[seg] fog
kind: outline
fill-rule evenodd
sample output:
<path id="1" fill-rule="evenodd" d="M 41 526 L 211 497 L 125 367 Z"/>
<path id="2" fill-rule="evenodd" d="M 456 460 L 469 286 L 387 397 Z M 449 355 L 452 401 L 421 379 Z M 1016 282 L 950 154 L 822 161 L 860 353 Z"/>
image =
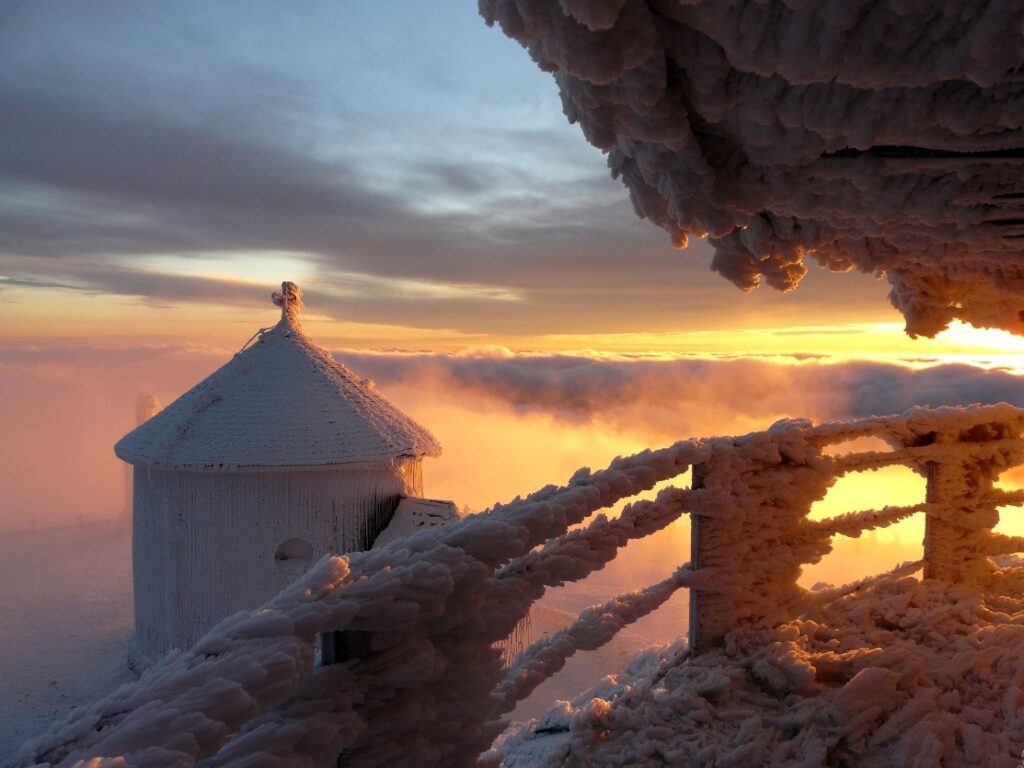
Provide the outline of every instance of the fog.
<path id="1" fill-rule="evenodd" d="M 5 500 L 0 512 L 0 533 L 27 528 L 74 524 L 119 516 L 125 503 L 125 468 L 113 455 L 112 444 L 135 424 L 138 394 L 155 393 L 165 404 L 226 359 L 224 351 L 190 347 L 142 347 L 123 349 L 55 348 L 0 350 L 0 418 L 5 426 L 4 456 L 0 466 L 0 481 L 5 489 Z"/>
<path id="2" fill-rule="evenodd" d="M 802 417 L 822 420 L 901 411 L 917 403 L 934 405 L 1007 401 L 1024 404 L 1020 376 L 953 364 L 917 370 L 902 366 L 865 362 L 775 361 L 764 359 L 667 359 L 558 355 L 515 355 L 505 350 L 484 350 L 454 355 L 338 351 L 337 356 L 361 374 L 375 379 L 381 392 L 435 434 L 445 449 L 442 458 L 424 462 L 427 495 L 453 499 L 461 507 L 478 510 L 551 482 L 562 482 L 580 466 L 602 466 L 615 456 L 693 436 L 743 433 L 764 428 L 781 417 Z M 0 350 L 0 415 L 7 435 L 0 475 L 6 496 L 0 511 L 0 533 L 118 517 L 125 506 L 125 467 L 113 455 L 112 444 L 135 424 L 138 395 L 151 393 L 165 405 L 231 357 L 228 350 L 198 346 L 180 345 L 109 348 L 69 347 L 8 348 Z"/>

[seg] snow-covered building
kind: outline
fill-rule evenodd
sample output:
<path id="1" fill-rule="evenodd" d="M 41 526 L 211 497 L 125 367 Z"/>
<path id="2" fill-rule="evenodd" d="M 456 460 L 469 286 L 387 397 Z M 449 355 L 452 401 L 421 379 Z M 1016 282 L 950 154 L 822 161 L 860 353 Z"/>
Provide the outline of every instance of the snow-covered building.
<path id="1" fill-rule="evenodd" d="M 143 666 L 174 648 L 187 649 L 222 618 L 241 609 L 252 609 L 278 592 L 324 554 L 368 549 L 391 521 L 402 498 L 422 494 L 421 457 L 438 455 L 441 449 L 434 437 L 375 391 L 373 383 L 359 377 L 310 340 L 300 326 L 301 290 L 286 282 L 273 298 L 283 311 L 278 325 L 260 331 L 231 361 L 116 443 L 115 453 L 134 467 L 133 563 L 135 598 L 135 657 Z"/>

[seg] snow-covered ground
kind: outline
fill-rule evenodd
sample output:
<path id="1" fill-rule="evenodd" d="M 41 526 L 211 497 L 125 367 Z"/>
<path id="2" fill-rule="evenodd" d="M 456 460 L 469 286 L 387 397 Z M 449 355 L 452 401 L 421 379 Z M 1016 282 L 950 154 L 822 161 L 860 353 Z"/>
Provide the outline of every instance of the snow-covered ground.
<path id="1" fill-rule="evenodd" d="M 75 527 L 53 528 L 0 536 L 0 675 L 0 763 L 5 763 L 27 738 L 43 731 L 54 718 L 64 716 L 74 705 L 83 704 L 133 678 L 126 665 L 125 646 L 131 633 L 132 617 L 130 538 L 126 527 L 112 522 Z"/>
<path id="2" fill-rule="evenodd" d="M 627 672 L 548 712 L 535 726 L 510 729 L 501 746 L 503 768 L 544 768 L 567 765 L 610 766 L 872 766 L 876 768 L 962 766 L 1017 768 L 1024 744 L 1024 569 L 1016 558 L 1006 558 L 1004 570 L 994 572 L 985 587 L 892 577 L 852 596 L 827 604 L 775 629 L 731 633 L 723 647 L 681 663 L 682 646 L 633 659 Z"/>

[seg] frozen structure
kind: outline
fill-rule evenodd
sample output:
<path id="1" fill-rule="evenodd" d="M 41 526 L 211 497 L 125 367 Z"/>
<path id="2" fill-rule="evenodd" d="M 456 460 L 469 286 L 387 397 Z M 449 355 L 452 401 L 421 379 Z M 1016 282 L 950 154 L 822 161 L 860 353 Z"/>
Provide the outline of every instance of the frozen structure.
<path id="1" fill-rule="evenodd" d="M 904 314 L 909 334 L 935 335 L 953 319 L 1024 333 L 1024 60 L 1024 4 L 1018 0 L 895 1 L 825 0 L 480 0 L 482 15 L 524 46 L 541 68 L 554 74 L 568 119 L 579 124 L 590 143 L 606 152 L 611 172 L 628 186 L 636 213 L 665 229 L 679 247 L 691 236 L 707 237 L 716 250 L 711 267 L 746 291 L 763 282 L 779 290 L 792 290 L 806 273 L 807 258 L 835 271 L 859 270 L 884 275 L 892 285 L 890 300 Z"/>
<path id="2" fill-rule="evenodd" d="M 261 331 L 231 361 L 116 443 L 115 454 L 134 466 L 133 559 L 136 627 L 132 660 L 143 667 L 175 648 L 188 649 L 224 616 L 257 606 L 274 595 L 325 554 L 368 549 L 389 523 L 402 497 L 422 495 L 422 457 L 439 455 L 441 448 L 430 434 L 374 391 L 372 382 L 362 380 L 313 343 L 300 326 L 301 291 L 293 283 L 285 283 L 274 299 L 282 310 L 279 324 Z"/>
<path id="3" fill-rule="evenodd" d="M 24 747 L 14 764 L 113 768 L 281 766 L 319 768 L 341 755 L 345 766 L 614 766 L 697 765 L 1020 766 L 1024 741 L 1024 566 L 1008 554 L 1024 551 L 1024 539 L 992 533 L 1000 509 L 1024 505 L 1024 493 L 997 489 L 998 476 L 1024 461 L 1024 410 L 1001 405 L 958 409 L 916 409 L 901 416 L 819 425 L 789 420 L 747 436 L 691 440 L 617 460 L 603 471 L 579 470 L 568 482 L 445 526 L 425 528 L 371 551 L 328 557 L 256 612 L 230 617 L 188 651 L 167 656 L 138 681 L 79 711 Z M 588 609 L 571 626 L 530 646 L 506 669 L 497 646 L 547 588 L 583 578 L 608 563 L 628 541 L 654 533 L 687 513 L 694 526 L 692 559 L 664 581 Z M 488 748 L 504 727 L 502 716 L 576 652 L 598 647 L 682 588 L 690 588 L 691 641 L 637 660 L 626 672 Z M 833 538 L 887 526 L 912 514 L 924 514 L 927 528 L 922 559 L 844 587 L 807 591 L 796 584 L 800 568 L 827 555 Z M 842 474 L 905 465 L 928 477 L 927 497 L 915 505 L 864 510 L 821 521 L 808 520 L 809 509 Z M 316 636 L 331 630 L 359 638 L 359 652 L 331 666 L 315 666 Z M 691 487 L 663 487 L 654 499 L 634 500 L 612 518 L 593 513 L 685 474 L 693 467 Z M 863 438 L 882 440 L 891 449 L 845 452 L 831 447 Z M 923 582 L 908 576 L 923 568 Z"/>
<path id="4" fill-rule="evenodd" d="M 399 538 L 411 535 L 423 529 L 446 524 L 461 517 L 453 501 L 429 499 L 413 497 L 403 497 L 399 503 L 389 524 L 374 540 L 373 548 L 380 548 Z"/>

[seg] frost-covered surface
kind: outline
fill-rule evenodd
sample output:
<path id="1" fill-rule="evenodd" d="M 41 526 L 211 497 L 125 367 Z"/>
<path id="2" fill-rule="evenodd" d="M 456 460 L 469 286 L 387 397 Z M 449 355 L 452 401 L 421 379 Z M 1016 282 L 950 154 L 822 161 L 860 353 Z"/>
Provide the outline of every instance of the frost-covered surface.
<path id="1" fill-rule="evenodd" d="M 620 459 L 601 472 L 579 471 L 565 488 L 547 487 L 525 498 L 458 522 L 418 533 L 377 550 L 326 559 L 259 611 L 228 618 L 188 652 L 167 656 L 135 683 L 55 724 L 49 733 L 25 746 L 17 763 L 73 765 L 80 759 L 123 757 L 136 767 L 190 764 L 199 758 L 207 766 L 238 765 L 257 756 L 271 764 L 322 766 L 343 749 L 353 765 L 471 765 L 502 730 L 501 711 L 508 705 L 491 694 L 503 675 L 497 642 L 506 637 L 547 585 L 575 580 L 611 558 L 632 529 L 652 529 L 637 522 L 607 535 L 610 522 L 600 517 L 581 534 L 557 538 L 597 510 L 684 472 L 692 460 L 707 454 L 697 441 L 685 441 L 669 448 Z M 356 662 L 313 669 L 315 638 L 329 629 L 372 632 L 372 655 Z M 519 575 L 517 565 L 533 557 L 530 549 L 549 540 L 535 570 Z"/>
<path id="2" fill-rule="evenodd" d="M 933 335 L 955 319 L 1022 332 L 1024 192 L 1019 166 L 1024 149 L 1024 4 L 1016 0 L 897 1 L 838 0 L 810 3 L 767 0 L 479 0 L 483 17 L 523 44 L 540 67 L 555 74 L 567 118 L 579 124 L 589 142 L 607 152 L 610 169 L 627 184 L 637 213 L 667 230 L 678 245 L 690 235 L 708 235 L 717 252 L 711 266 L 746 291 L 763 282 L 783 291 L 794 288 L 806 272 L 805 256 L 837 271 L 883 272 L 892 285 L 891 301 L 905 314 L 909 333 Z"/>
<path id="3" fill-rule="evenodd" d="M 0 765 L 6 766 L 26 740 L 45 731 L 54 720 L 64 718 L 72 707 L 90 703 L 132 679 L 126 663 L 126 649 L 132 630 L 130 535 L 123 521 L 0 534 Z"/>
<path id="4" fill-rule="evenodd" d="M 302 330 L 298 311 L 300 292 L 292 283 L 283 284 L 291 287 L 274 297 L 283 310 L 280 323 L 257 334 L 250 345 L 234 356 L 232 360 L 119 441 L 115 447 L 117 455 L 130 463 L 164 469 L 214 470 L 219 471 L 250 467 L 304 467 L 365 462 L 387 462 L 395 457 L 439 455 L 441 448 L 431 434 L 376 392 L 372 381 L 362 379 L 313 342 Z M 283 296 L 293 296 L 290 305 L 285 303 Z"/>
<path id="5" fill-rule="evenodd" d="M 577 653 L 568 660 L 564 668 L 520 701 L 508 716 L 513 721 L 525 722 L 542 716 L 556 699 L 571 699 L 592 687 L 606 676 L 623 670 L 632 657 L 642 650 L 658 644 L 634 624 L 617 633 L 609 643 L 594 651 Z M 550 607 L 545 599 L 532 606 L 529 616 L 529 632 L 532 640 L 537 641 L 549 637 L 571 625 L 577 618 L 576 614 Z M 674 614 L 660 611 L 653 616 L 659 627 L 670 622 L 677 633 L 686 624 L 674 622 Z M 664 625 L 664 632 L 668 632 L 669 627 Z"/>
<path id="6" fill-rule="evenodd" d="M 141 400 L 137 409 L 141 424 L 114 447 L 119 456 L 133 464 L 133 551 L 136 630 L 132 655 L 135 666 L 146 667 L 172 649 L 187 649 L 224 617 L 260 606 L 325 554 L 368 549 L 390 521 L 401 496 L 422 494 L 421 455 L 437 455 L 441 449 L 432 436 L 308 338 L 300 326 L 301 290 L 290 282 L 272 297 L 282 309 L 280 323 L 262 332 L 228 363 L 160 412 Z"/>
<path id="7" fill-rule="evenodd" d="M 24 743 L 47 731 L 53 722 L 65 718 L 72 708 L 92 703 L 135 677 L 126 666 L 126 648 L 132 633 L 132 597 L 130 535 L 121 521 L 0 535 L 0 632 L 0 766 L 7 766 Z M 610 673 L 622 669 L 631 656 L 651 643 L 646 632 L 641 636 L 628 627 L 603 649 L 572 658 L 566 668 L 517 708 L 512 717 L 521 721 L 540 716 L 555 698 L 571 698 Z M 532 636 L 541 638 L 569 625 L 576 615 L 536 604 L 530 612 Z M 560 590 L 559 603 L 588 604 L 589 581 Z M 680 626 L 674 614 L 656 620 Z M 654 634 L 666 635 L 670 628 L 658 626 Z"/>
<path id="8" fill-rule="evenodd" d="M 452 501 L 405 496 L 401 499 L 388 525 L 376 538 L 373 543 L 373 548 L 380 548 L 397 539 L 411 535 L 422 529 L 446 524 L 459 519 L 459 511 Z"/>
<path id="9" fill-rule="evenodd" d="M 329 558 L 257 612 L 229 617 L 187 653 L 169 655 L 138 682 L 77 713 L 21 752 L 20 765 L 43 761 L 66 766 L 91 756 L 138 766 L 323 765 L 340 751 L 351 766 L 472 765 L 502 729 L 502 717 L 578 650 L 599 647 L 684 585 L 690 587 L 702 661 L 668 665 L 661 677 L 698 675 L 691 698 L 682 682 L 681 712 L 697 697 L 732 691 L 732 666 L 748 659 L 755 667 L 736 676 L 740 704 L 725 716 L 725 729 L 745 750 L 736 760 L 754 759 L 760 724 L 797 738 L 789 720 L 803 715 L 789 691 L 849 680 L 849 694 L 837 697 L 846 721 L 822 721 L 854 761 L 871 758 L 870 740 L 893 740 L 901 750 L 933 748 L 927 734 L 946 734 L 947 721 L 927 732 L 901 726 L 925 705 L 916 702 L 886 730 L 871 707 L 885 685 L 914 699 L 918 691 L 974 674 L 974 663 L 1000 674 L 1016 660 L 999 624 L 1016 633 L 1020 572 L 997 569 L 988 556 L 1023 549 L 1024 541 L 992 535 L 996 506 L 1022 500 L 990 487 L 995 476 L 1024 459 L 1024 411 L 1006 405 L 963 409 L 916 409 L 904 415 L 816 427 L 793 420 L 745 437 L 692 440 L 618 460 L 602 472 L 579 471 L 569 482 L 448 525 L 425 530 L 376 550 Z M 923 470 L 937 464 L 929 489 L 924 571 L 939 578 L 912 600 L 898 591 L 918 584 L 885 576 L 844 590 L 809 592 L 796 584 L 800 563 L 814 563 L 829 551 L 832 532 L 851 534 L 889 524 L 910 512 L 892 509 L 869 510 L 822 523 L 806 520 L 808 508 L 842 472 L 868 470 L 897 462 Z M 583 578 L 610 561 L 625 543 L 663 528 L 688 510 L 698 517 L 694 561 L 648 589 L 617 597 L 584 612 L 573 624 L 538 641 L 504 673 L 496 647 L 548 587 Z M 1001 695 L 1002 709 L 979 725 L 980 704 L 960 714 L 965 749 L 996 758 L 1006 749 L 1017 748 L 1015 676 Z M 600 742 L 614 726 L 641 733 L 643 742 L 686 738 L 657 712 L 616 721 L 615 708 L 596 702 L 587 708 Z M 368 632 L 369 651 L 351 662 L 313 669 L 315 636 L 332 629 Z M 681 474 L 695 464 L 695 489 L 664 488 L 655 499 L 632 502 L 616 520 L 598 516 L 584 528 L 568 530 L 596 511 Z M 829 455 L 823 448 L 868 436 L 885 439 L 894 450 Z M 805 663 L 780 638 L 800 648 L 801 631 L 821 646 L 819 664 Z M 628 745 L 610 755 L 606 765 L 635 765 L 636 755 Z M 960 706 L 953 699 L 922 696 L 938 709 Z M 971 631 L 947 633 L 946 614 Z M 629 691 L 658 683 L 659 676 L 645 675 Z M 991 642 L 992 655 L 960 655 Z M 962 699 L 980 701 L 971 690 Z"/>
<path id="10" fill-rule="evenodd" d="M 1024 736 L 1024 568 L 1018 563 L 993 572 L 986 587 L 889 577 L 854 595 L 808 609 L 804 616 L 772 630 L 731 633 L 724 648 L 689 658 L 682 646 L 637 658 L 630 669 L 567 704 L 561 703 L 531 727 L 517 727 L 500 744 L 504 767 L 713 765 L 718 766 L 986 766 L 1008 768 L 1021 765 Z"/>
<path id="11" fill-rule="evenodd" d="M 241 610 L 252 610 L 272 598 L 325 555 L 371 548 L 377 534 L 384 529 L 402 494 L 422 494 L 420 458 L 393 459 L 392 466 L 328 467 L 314 471 L 204 472 L 135 468 L 132 548 L 136 631 L 133 642 L 133 662 L 142 668 L 174 648 L 188 649 L 222 619 Z"/>

